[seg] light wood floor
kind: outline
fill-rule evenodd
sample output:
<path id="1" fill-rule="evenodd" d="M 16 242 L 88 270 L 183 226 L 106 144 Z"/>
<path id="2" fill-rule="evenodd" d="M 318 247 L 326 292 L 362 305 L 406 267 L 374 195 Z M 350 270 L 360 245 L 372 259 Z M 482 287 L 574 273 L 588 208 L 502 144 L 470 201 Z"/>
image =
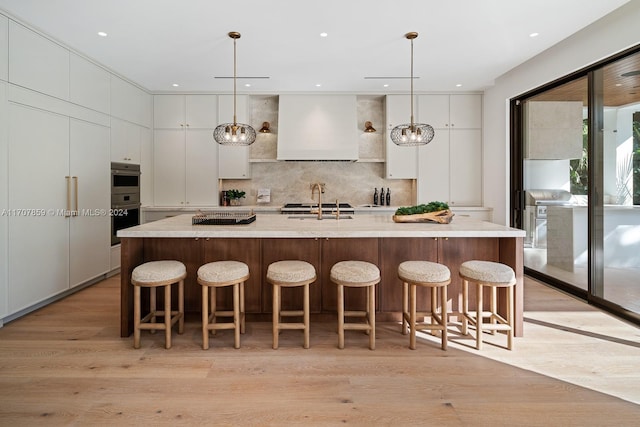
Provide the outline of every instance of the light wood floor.
<path id="1" fill-rule="evenodd" d="M 0 425 L 274 425 L 378 425 L 401 426 L 424 425 L 455 426 L 637 426 L 640 420 L 640 330 L 527 278 L 525 282 L 525 337 L 516 338 L 514 352 L 502 348 L 506 340 L 504 336 L 486 337 L 498 345 L 487 345 L 479 352 L 472 348 L 473 339 L 456 334 L 452 327 L 449 351 L 442 351 L 433 336 L 420 335 L 417 351 L 408 350 L 408 337 L 400 335 L 398 324 L 378 324 L 376 351 L 367 349 L 367 336 L 354 330 L 347 333 L 345 350 L 338 350 L 334 323 L 311 323 L 311 349 L 303 350 L 301 331 L 282 331 L 279 350 L 271 350 L 271 323 L 248 323 L 241 349 L 233 349 L 233 331 L 224 331 L 210 341 L 211 349 L 202 351 L 199 324 L 195 318 L 188 321 L 184 336 L 174 335 L 174 347 L 168 351 L 163 348 L 163 334 L 143 333 L 141 350 L 132 349 L 132 338 L 119 338 L 119 279 L 118 275 L 0 328 Z"/>

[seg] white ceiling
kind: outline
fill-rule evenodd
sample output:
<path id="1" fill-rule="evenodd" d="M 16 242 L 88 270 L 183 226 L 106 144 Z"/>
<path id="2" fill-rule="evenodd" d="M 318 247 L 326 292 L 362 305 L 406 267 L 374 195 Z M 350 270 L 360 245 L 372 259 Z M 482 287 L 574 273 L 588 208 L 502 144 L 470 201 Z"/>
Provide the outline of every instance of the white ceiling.
<path id="1" fill-rule="evenodd" d="M 232 79 L 214 79 L 214 76 L 233 77 L 233 42 L 226 33 L 236 30 L 243 35 L 237 43 L 238 77 L 270 77 L 266 79 L 238 79 L 238 93 L 329 92 L 378 93 L 409 92 L 410 43 L 403 34 L 416 30 L 420 35 L 414 42 L 415 91 L 477 91 L 489 87 L 497 77 L 628 2 L 624 0 L 413 0 L 225 0 L 0 0 L 0 8 L 151 91 L 199 91 L 228 92 L 233 90 Z M 364 77 L 402 77 L 406 79 L 368 79 Z M 108 33 L 108 37 L 98 37 L 98 30 Z M 320 32 L 327 32 L 329 37 L 321 38 Z M 540 33 L 536 38 L 528 37 L 533 32 Z"/>

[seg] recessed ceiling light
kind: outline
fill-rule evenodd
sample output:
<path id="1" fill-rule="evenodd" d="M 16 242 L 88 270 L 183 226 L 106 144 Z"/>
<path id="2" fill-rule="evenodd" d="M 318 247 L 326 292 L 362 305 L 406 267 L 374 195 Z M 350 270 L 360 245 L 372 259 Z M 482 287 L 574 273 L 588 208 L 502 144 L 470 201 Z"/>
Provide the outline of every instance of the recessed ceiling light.
<path id="1" fill-rule="evenodd" d="M 179 84 L 175 83 L 173 83 L 172 86 L 175 87 L 179 87 Z"/>
<path id="2" fill-rule="evenodd" d="M 327 37 L 328 35 L 329 34 L 325 32 L 321 32 L 320 35 L 320 37 Z"/>
<path id="3" fill-rule="evenodd" d="M 318 83 L 314 85 L 317 87 L 321 87 L 323 85 L 319 83 Z"/>
<path id="4" fill-rule="evenodd" d="M 458 83 L 457 85 L 456 83 L 456 87 L 462 87 L 462 84 Z"/>
<path id="5" fill-rule="evenodd" d="M 246 82 L 245 87 L 251 87 L 251 84 L 247 83 Z"/>
<path id="6" fill-rule="evenodd" d="M 536 32 L 532 32 L 534 33 L 530 33 L 529 36 L 529 37 L 533 38 L 538 36 L 540 34 Z"/>
<path id="7" fill-rule="evenodd" d="M 389 84 L 384 84 L 383 87 L 389 87 Z"/>
<path id="8" fill-rule="evenodd" d="M 107 37 L 108 34 L 105 32 L 101 31 L 97 33 L 99 36 L 103 37 Z"/>

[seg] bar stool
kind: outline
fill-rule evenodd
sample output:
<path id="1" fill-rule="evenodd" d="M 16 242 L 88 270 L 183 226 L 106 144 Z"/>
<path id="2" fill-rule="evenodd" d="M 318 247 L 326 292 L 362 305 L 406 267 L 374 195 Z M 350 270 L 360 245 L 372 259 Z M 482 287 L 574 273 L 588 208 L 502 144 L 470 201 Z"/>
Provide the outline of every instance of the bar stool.
<path id="1" fill-rule="evenodd" d="M 375 285 L 380 282 L 380 272 L 378 267 L 371 263 L 363 261 L 341 261 L 332 266 L 330 274 L 330 280 L 337 284 L 338 331 L 339 337 L 338 348 L 344 349 L 344 330 L 365 330 L 369 335 L 369 349 L 375 350 Z M 367 288 L 367 302 L 365 310 L 359 310 L 345 311 L 344 304 L 344 286 L 349 287 L 363 287 Z M 345 317 L 365 317 L 365 323 L 345 323 Z"/>
<path id="2" fill-rule="evenodd" d="M 416 348 L 416 330 L 422 330 L 441 331 L 441 350 L 447 350 L 447 288 L 451 281 L 450 270 L 445 265 L 428 261 L 403 261 L 398 268 L 398 276 L 403 282 L 403 316 L 402 331 L 403 335 L 407 335 L 407 325 L 409 326 L 410 336 L 410 342 L 409 346 L 412 350 Z M 430 311 L 416 312 L 416 303 L 417 287 L 430 288 Z M 430 323 L 416 321 L 418 316 L 423 317 L 430 317 Z M 437 311 L 438 299 L 438 291 L 440 291 L 440 312 Z"/>
<path id="3" fill-rule="evenodd" d="M 150 261 L 135 267 L 132 273 L 131 282 L 134 287 L 134 348 L 140 348 L 140 333 L 142 329 L 154 331 L 159 330 L 165 330 L 165 349 L 171 348 L 171 330 L 174 324 L 178 322 L 178 333 L 182 334 L 184 330 L 184 279 L 186 275 L 186 266 L 179 261 L 165 260 L 163 261 Z M 150 288 L 150 313 L 141 319 L 141 287 Z M 178 282 L 178 310 L 172 312 L 171 305 L 171 285 Z M 164 287 L 164 310 L 157 310 L 156 301 L 156 293 L 158 287 Z M 156 323 L 156 317 L 164 317 L 164 323 Z"/>
<path id="4" fill-rule="evenodd" d="M 507 331 L 507 348 L 511 351 L 514 334 L 514 287 L 516 283 L 515 273 L 511 267 L 500 263 L 488 261 L 471 260 L 462 263 L 459 269 L 459 274 L 463 281 L 463 294 L 462 333 L 466 335 L 469 322 L 476 327 L 476 349 L 480 350 L 482 346 L 482 333 L 484 329 L 493 333 L 497 330 Z M 497 313 L 497 288 L 507 288 L 507 301 L 506 318 Z M 468 283 L 476 283 L 476 312 L 469 312 L 468 308 L 469 294 Z M 483 290 L 485 286 L 490 287 L 490 309 L 487 313 L 483 308 Z M 483 319 L 489 319 L 488 323 Z"/>
<path id="5" fill-rule="evenodd" d="M 205 350 L 209 348 L 209 331 L 214 332 L 221 329 L 234 329 L 234 348 L 240 348 L 240 334 L 245 332 L 244 284 L 249 277 L 249 269 L 247 265 L 238 261 L 229 260 L 212 262 L 201 266 L 197 272 L 197 281 L 202 287 L 202 329 L 203 339 L 202 348 Z M 216 289 L 229 286 L 233 287 L 233 310 L 216 310 Z M 216 317 L 229 317 L 233 317 L 232 322 L 216 322 Z"/>
<path id="6" fill-rule="evenodd" d="M 304 332 L 304 348 L 309 349 L 309 285 L 316 280 L 316 271 L 312 264 L 304 261 L 296 260 L 285 260 L 272 263 L 268 266 L 266 277 L 267 282 L 273 284 L 273 349 L 277 349 L 279 332 L 282 329 L 302 329 Z M 302 310 L 281 310 L 281 287 L 298 287 L 302 285 L 304 292 Z M 298 316 L 303 316 L 303 323 L 287 322 L 289 323 L 281 322 L 281 317 L 285 317 Z"/>

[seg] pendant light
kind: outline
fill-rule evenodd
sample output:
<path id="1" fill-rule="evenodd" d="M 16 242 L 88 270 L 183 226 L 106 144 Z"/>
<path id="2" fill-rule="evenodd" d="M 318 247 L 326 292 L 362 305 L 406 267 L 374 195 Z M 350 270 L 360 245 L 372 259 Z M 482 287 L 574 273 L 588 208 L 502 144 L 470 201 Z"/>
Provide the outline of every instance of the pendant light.
<path id="1" fill-rule="evenodd" d="M 405 38 L 411 41 L 411 74 L 410 78 L 411 82 L 411 94 L 410 98 L 411 102 L 411 110 L 410 123 L 398 125 L 393 128 L 390 134 L 392 141 L 399 146 L 408 146 L 425 145 L 432 141 L 434 134 L 434 128 L 428 124 L 414 123 L 413 104 L 414 106 L 413 95 L 413 40 L 418 37 L 418 32 L 410 32 L 405 34 Z"/>
<path id="2" fill-rule="evenodd" d="M 236 114 L 236 42 L 241 36 L 241 34 L 237 32 L 229 32 L 228 36 L 233 39 L 234 45 L 234 75 L 233 79 L 234 83 L 233 90 L 233 104 L 234 108 L 233 115 L 233 123 L 224 123 L 217 126 L 213 132 L 214 140 L 221 145 L 236 145 L 247 146 L 253 143 L 256 138 L 256 132 L 250 125 L 239 123 L 237 123 Z"/>

